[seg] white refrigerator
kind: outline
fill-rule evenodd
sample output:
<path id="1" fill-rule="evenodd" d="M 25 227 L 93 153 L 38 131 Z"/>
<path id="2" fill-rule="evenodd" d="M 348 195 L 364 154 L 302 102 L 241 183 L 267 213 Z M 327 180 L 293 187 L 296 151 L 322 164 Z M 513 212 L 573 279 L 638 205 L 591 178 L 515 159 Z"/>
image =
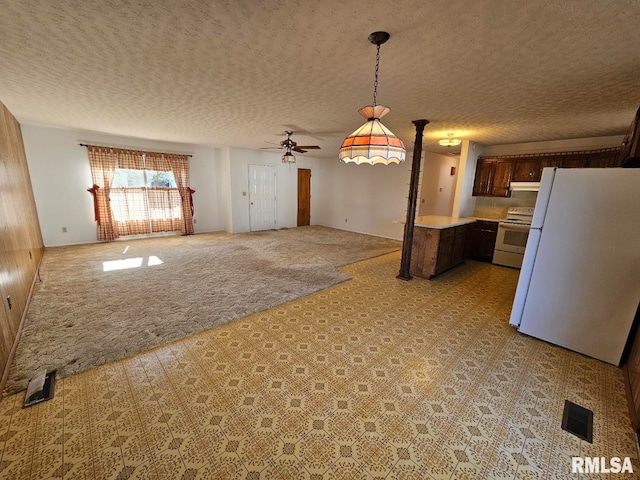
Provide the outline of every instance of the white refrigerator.
<path id="1" fill-rule="evenodd" d="M 517 327 L 520 332 L 615 365 L 619 364 L 636 313 L 640 304 L 640 169 L 605 168 L 593 169 L 567 169 L 545 168 L 543 173 L 509 323 Z"/>

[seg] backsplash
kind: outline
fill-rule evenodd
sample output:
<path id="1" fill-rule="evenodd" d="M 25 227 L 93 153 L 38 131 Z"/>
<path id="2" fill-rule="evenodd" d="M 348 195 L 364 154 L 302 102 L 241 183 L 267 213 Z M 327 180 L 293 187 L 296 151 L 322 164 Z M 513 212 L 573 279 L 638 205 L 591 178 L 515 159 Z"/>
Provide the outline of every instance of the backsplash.
<path id="1" fill-rule="evenodd" d="M 476 202 L 473 216 L 477 217 L 495 219 L 504 219 L 507 215 L 507 209 L 513 206 L 534 207 L 537 197 L 537 192 L 523 191 L 525 192 L 512 192 L 510 197 L 476 197 Z"/>

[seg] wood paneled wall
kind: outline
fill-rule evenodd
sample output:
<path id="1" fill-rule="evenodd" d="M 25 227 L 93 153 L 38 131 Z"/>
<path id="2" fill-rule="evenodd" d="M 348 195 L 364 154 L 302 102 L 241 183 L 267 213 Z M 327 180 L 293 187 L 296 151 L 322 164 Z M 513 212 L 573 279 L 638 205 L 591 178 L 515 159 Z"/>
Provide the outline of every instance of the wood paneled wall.
<path id="1" fill-rule="evenodd" d="M 24 148 L 20 125 L 6 107 L 0 102 L 0 303 L 0 370 L 2 374 L 0 382 L 0 390 L 4 388 L 11 360 L 16 347 L 34 281 L 44 248 Z"/>

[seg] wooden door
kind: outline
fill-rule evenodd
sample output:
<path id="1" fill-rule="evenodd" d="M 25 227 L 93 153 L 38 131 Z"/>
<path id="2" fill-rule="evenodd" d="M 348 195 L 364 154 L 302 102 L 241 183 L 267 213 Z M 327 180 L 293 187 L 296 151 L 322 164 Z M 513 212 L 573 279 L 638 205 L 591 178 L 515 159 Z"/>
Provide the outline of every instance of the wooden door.
<path id="1" fill-rule="evenodd" d="M 311 180 L 311 169 L 298 169 L 298 199 L 297 222 L 297 226 L 305 226 L 310 225 L 310 214 Z"/>
<path id="2" fill-rule="evenodd" d="M 276 190 L 275 167 L 272 165 L 249 165 L 249 199 L 250 231 L 256 231 L 274 229 L 276 225 L 275 210 Z"/>

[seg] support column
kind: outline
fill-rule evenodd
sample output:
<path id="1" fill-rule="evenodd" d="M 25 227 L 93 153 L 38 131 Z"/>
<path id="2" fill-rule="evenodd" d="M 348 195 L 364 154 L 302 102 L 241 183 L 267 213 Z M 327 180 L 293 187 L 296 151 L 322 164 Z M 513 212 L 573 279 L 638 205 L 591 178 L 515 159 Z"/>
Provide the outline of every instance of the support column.
<path id="1" fill-rule="evenodd" d="M 412 121 L 416 128 L 416 132 L 414 144 L 412 165 L 408 199 L 408 203 L 404 233 L 401 264 L 400 271 L 396 278 L 407 281 L 413 278 L 410 274 L 410 265 L 414 226 L 416 212 L 418 188 L 421 161 L 423 133 L 425 126 L 430 122 L 425 119 Z"/>

